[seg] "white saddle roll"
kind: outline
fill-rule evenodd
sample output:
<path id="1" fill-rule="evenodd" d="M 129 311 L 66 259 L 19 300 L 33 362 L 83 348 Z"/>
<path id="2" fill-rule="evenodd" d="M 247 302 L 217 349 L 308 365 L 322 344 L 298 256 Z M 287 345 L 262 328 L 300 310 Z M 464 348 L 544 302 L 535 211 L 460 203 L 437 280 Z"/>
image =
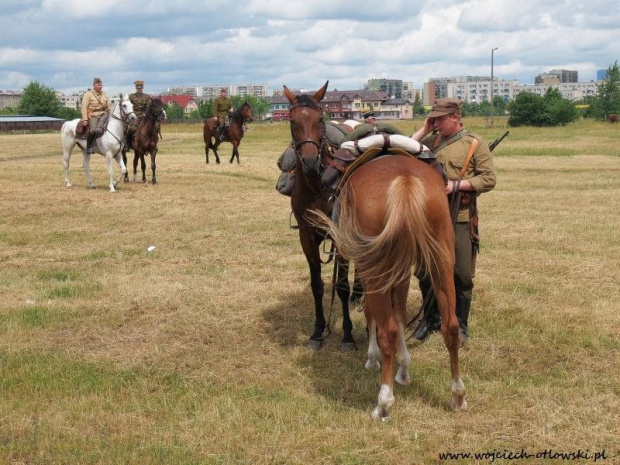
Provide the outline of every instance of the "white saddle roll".
<path id="1" fill-rule="evenodd" d="M 389 147 L 401 149 L 413 154 L 417 154 L 424 150 L 428 150 L 428 148 L 417 141 L 406 136 L 397 134 L 386 135 L 382 134 L 374 134 L 355 141 L 347 141 L 341 144 L 341 148 L 345 149 L 355 154 L 360 154 L 371 148 L 378 147 L 383 147 L 387 144 L 385 138 L 389 138 Z"/>

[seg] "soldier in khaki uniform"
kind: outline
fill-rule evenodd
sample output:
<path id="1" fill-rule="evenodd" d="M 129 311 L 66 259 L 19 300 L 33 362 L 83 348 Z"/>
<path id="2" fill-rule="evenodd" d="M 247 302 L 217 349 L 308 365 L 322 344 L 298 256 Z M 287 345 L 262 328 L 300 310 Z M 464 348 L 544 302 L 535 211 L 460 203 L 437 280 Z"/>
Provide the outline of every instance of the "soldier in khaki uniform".
<path id="1" fill-rule="evenodd" d="M 130 124 L 127 131 L 126 142 L 127 150 L 132 149 L 132 145 L 133 137 L 137 129 L 138 122 L 144 115 L 148 106 L 151 101 L 150 95 L 143 93 L 144 85 L 144 80 L 138 80 L 134 82 L 136 90 L 136 92 L 129 95 L 129 100 L 132 102 L 134 111 L 137 117 L 135 121 Z"/>
<path id="2" fill-rule="evenodd" d="M 472 202 L 475 207 L 475 200 L 477 196 L 493 189 L 496 183 L 496 173 L 488 145 L 478 136 L 467 131 L 461 123 L 461 101 L 457 99 L 444 98 L 437 99 L 422 128 L 411 136 L 433 150 L 444 168 L 449 180 L 446 187 L 446 192 L 450 198 L 458 194 L 454 191 L 457 187 L 462 195 L 455 227 L 455 244 L 456 260 L 455 264 L 456 314 L 460 326 L 461 347 L 466 343 L 468 336 L 467 327 L 473 288 L 473 271 L 472 230 Z M 440 320 L 435 299 L 425 310 L 425 318 L 414 334 L 415 338 L 422 341 L 432 332 L 440 328 Z M 427 296 L 431 288 L 429 280 L 421 279 L 420 284 L 423 297 Z M 459 183 L 458 179 L 475 139 L 474 152 Z"/>
<path id="3" fill-rule="evenodd" d="M 90 131 L 87 137 L 87 153 L 92 154 L 92 144 L 95 138 L 101 135 L 97 130 L 100 122 L 104 124 L 106 119 L 101 117 L 106 115 L 111 106 L 111 102 L 107 95 L 103 90 L 103 85 L 100 78 L 95 77 L 93 81 L 93 89 L 88 90 L 85 94 L 82 100 L 81 111 L 82 124 L 89 127 Z"/>
<path id="4" fill-rule="evenodd" d="M 220 96 L 213 101 L 213 106 L 212 110 L 214 116 L 217 120 L 218 124 L 217 128 L 220 134 L 220 139 L 223 139 L 226 126 L 226 120 L 229 115 L 233 110 L 232 102 L 230 98 L 227 97 L 227 88 L 220 88 Z"/>

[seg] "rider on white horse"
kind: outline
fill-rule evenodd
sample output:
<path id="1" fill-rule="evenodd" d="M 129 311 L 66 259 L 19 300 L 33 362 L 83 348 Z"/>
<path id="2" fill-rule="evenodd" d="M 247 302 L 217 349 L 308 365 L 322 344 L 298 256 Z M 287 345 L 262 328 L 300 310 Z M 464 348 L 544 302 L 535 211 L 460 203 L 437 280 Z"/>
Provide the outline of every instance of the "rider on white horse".
<path id="1" fill-rule="evenodd" d="M 88 125 L 90 130 L 87 137 L 87 154 L 93 154 L 92 146 L 94 139 L 102 134 L 105 123 L 105 117 L 102 121 L 102 116 L 107 115 L 111 105 L 111 101 L 105 92 L 103 92 L 103 85 L 100 78 L 95 77 L 93 81 L 93 89 L 86 92 L 82 100 L 81 111 L 82 123 L 85 127 Z M 103 127 L 98 128 L 99 125 Z"/>

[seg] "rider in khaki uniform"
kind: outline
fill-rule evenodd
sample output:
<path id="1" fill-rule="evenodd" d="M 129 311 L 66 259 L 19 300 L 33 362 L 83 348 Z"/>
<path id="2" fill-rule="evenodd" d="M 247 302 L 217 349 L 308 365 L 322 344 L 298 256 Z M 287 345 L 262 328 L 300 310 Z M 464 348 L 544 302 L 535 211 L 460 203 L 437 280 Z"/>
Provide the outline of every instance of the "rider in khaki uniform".
<path id="1" fill-rule="evenodd" d="M 86 92 L 82 100 L 81 111 L 82 124 L 89 127 L 90 131 L 87 137 L 87 153 L 92 155 L 92 144 L 95 138 L 101 134 L 97 132 L 98 126 L 101 120 L 102 126 L 105 121 L 102 116 L 107 114 L 111 106 L 111 102 L 107 95 L 103 90 L 103 85 L 100 78 L 95 77 L 93 81 L 93 89 Z"/>
<path id="2" fill-rule="evenodd" d="M 220 134 L 220 139 L 223 139 L 226 125 L 226 120 L 229 115 L 233 110 L 232 102 L 230 98 L 227 97 L 227 88 L 220 88 L 220 96 L 213 101 L 213 108 L 212 108 L 214 117 L 218 120 L 218 124 L 217 128 Z"/>
<path id="3" fill-rule="evenodd" d="M 143 93 L 144 84 L 144 80 L 138 80 L 134 82 L 136 90 L 136 92 L 129 95 L 129 100 L 132 102 L 134 111 L 137 117 L 135 121 L 130 124 L 127 131 L 126 140 L 127 150 L 132 149 L 132 145 L 133 137 L 137 129 L 138 122 L 144 115 L 148 106 L 151 101 L 150 95 Z"/>
<path id="4" fill-rule="evenodd" d="M 421 142 L 432 150 L 443 166 L 449 180 L 446 187 L 446 193 L 450 196 L 456 195 L 454 189 L 458 187 L 461 197 L 455 228 L 455 246 L 456 258 L 454 275 L 456 292 L 456 315 L 460 326 L 461 348 L 466 342 L 468 337 L 467 326 L 471 303 L 473 284 L 473 266 L 474 253 L 472 247 L 472 231 L 477 231 L 476 225 L 472 225 L 472 212 L 476 197 L 493 189 L 496 183 L 496 173 L 488 145 L 478 136 L 467 131 L 460 121 L 462 100 L 448 98 L 437 99 L 422 128 L 411 136 Z M 425 318 L 413 335 L 422 342 L 431 332 L 439 330 L 440 320 L 436 300 L 432 298 L 431 303 L 425 309 Z M 457 181 L 465 163 L 474 140 L 478 141 L 460 183 Z M 425 300 L 431 288 L 429 280 L 423 279 L 419 283 Z"/>

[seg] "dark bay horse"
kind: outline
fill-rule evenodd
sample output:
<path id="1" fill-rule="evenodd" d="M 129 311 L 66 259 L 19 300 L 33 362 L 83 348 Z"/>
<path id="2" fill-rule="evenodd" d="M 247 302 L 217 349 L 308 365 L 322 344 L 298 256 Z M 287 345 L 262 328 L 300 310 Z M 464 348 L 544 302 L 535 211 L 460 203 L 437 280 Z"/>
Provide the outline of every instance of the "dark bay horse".
<path id="1" fill-rule="evenodd" d="M 249 103 L 245 102 L 232 114 L 230 124 L 224 133 L 224 141 L 231 142 L 233 149 L 230 164 L 236 158 L 240 164 L 238 147 L 244 134 L 244 123 L 251 121 L 253 116 L 251 107 Z M 203 137 L 205 145 L 205 149 L 206 163 L 209 164 L 209 149 L 212 149 L 215 155 L 216 163 L 219 165 L 220 161 L 217 149 L 222 141 L 219 136 L 217 129 L 218 122 L 216 116 L 205 120 L 203 130 Z"/>
<path id="2" fill-rule="evenodd" d="M 329 215 L 333 207 L 333 200 L 320 179 L 322 168 L 322 157 L 326 156 L 329 149 L 326 140 L 324 123 L 322 119 L 322 111 L 318 103 L 324 97 L 327 84 L 312 96 L 306 95 L 295 95 L 284 85 L 284 94 L 290 102 L 290 124 L 293 147 L 297 156 L 296 165 L 296 180 L 291 197 L 292 210 L 299 227 L 299 235 L 302 248 L 310 269 L 311 287 L 315 305 L 315 319 L 314 330 L 307 345 L 314 350 L 318 350 L 322 345 L 326 322 L 323 309 L 324 283 L 321 276 L 321 265 L 320 246 L 325 237 L 324 231 L 312 224 L 308 216 L 308 211 L 317 210 Z M 343 337 L 340 345 L 343 351 L 355 350 L 356 346 L 352 333 L 353 326 L 349 315 L 349 300 L 350 288 L 348 280 L 348 264 L 337 256 L 336 290 L 343 307 Z"/>
<path id="3" fill-rule="evenodd" d="M 412 157 L 394 154 L 377 158 L 363 165 L 353 173 L 338 197 L 338 220 L 334 221 L 323 212 L 315 213 L 319 219 L 315 224 L 323 224 L 343 257 L 353 262 L 364 289 L 364 310 L 369 330 L 369 343 L 367 369 L 381 369 L 380 388 L 377 404 L 371 416 L 376 419 L 386 419 L 394 402 L 393 381 L 395 361 L 399 365 L 395 378 L 399 384 L 406 385 L 410 383 L 408 368 L 411 361 L 405 338 L 405 327 L 407 323 L 406 305 L 411 275 L 414 270 L 418 276 L 429 276 L 434 288 L 441 317 L 441 332 L 449 353 L 452 381 L 452 409 L 466 409 L 465 386 L 460 376 L 458 359 L 459 341 L 459 328 L 455 313 L 454 262 L 454 236 L 444 182 L 440 175 L 428 165 Z M 309 156 L 303 153 L 303 165 L 310 167 L 316 166 L 316 154 Z M 311 124 L 306 120 L 299 132 L 310 131 Z"/>
<path id="4" fill-rule="evenodd" d="M 139 119 L 135 133 L 133 136 L 132 144 L 134 152 L 133 167 L 133 180 L 137 183 L 137 169 L 138 159 L 141 163 L 142 175 L 142 182 L 146 184 L 146 166 L 145 157 L 146 153 L 150 153 L 152 174 L 152 184 L 157 184 L 156 173 L 156 156 L 158 152 L 159 131 L 157 123 L 163 121 L 166 117 L 163 103 L 160 98 L 153 98 L 148 105 L 144 115 Z M 124 147 L 122 152 L 124 162 L 127 163 L 126 150 Z M 128 182 L 128 174 L 126 171 L 124 180 Z"/>

